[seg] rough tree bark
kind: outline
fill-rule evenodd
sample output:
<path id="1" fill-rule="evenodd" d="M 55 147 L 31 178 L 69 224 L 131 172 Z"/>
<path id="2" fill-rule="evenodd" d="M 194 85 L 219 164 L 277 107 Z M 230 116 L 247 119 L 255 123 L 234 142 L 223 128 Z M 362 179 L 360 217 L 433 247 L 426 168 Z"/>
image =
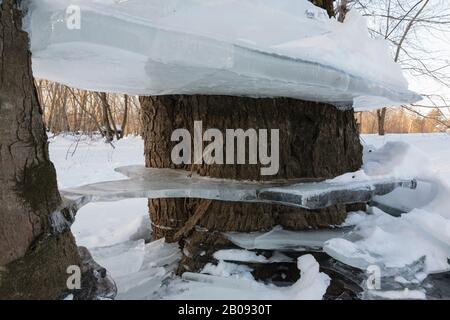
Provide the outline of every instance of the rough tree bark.
<path id="1" fill-rule="evenodd" d="M 341 111 L 330 105 L 285 98 L 269 99 L 223 96 L 174 96 L 140 97 L 143 117 L 146 163 L 147 167 L 166 168 L 181 168 L 194 171 L 201 175 L 219 178 L 262 181 L 286 179 L 326 179 L 359 169 L 362 163 L 362 151 L 352 110 Z M 148 201 L 155 239 L 165 237 L 169 241 L 179 240 L 174 234 L 188 223 L 196 227 L 186 233 L 185 250 L 180 272 L 186 269 L 197 269 L 207 262 L 212 252 L 223 246 L 229 245 L 219 234 L 223 231 L 235 231 L 246 232 L 268 230 L 277 225 L 296 230 L 323 228 L 343 222 L 347 212 L 345 206 L 337 206 L 313 212 L 276 205 L 239 203 L 185 199 L 162 199 Z M 260 165 L 188 165 L 176 166 L 171 161 L 171 152 L 176 143 L 171 141 L 172 131 L 182 127 L 193 133 L 193 123 L 199 120 L 203 121 L 204 129 L 216 128 L 223 132 L 227 129 L 280 129 L 280 170 L 276 176 L 260 176 Z"/>
<path id="2" fill-rule="evenodd" d="M 60 206 L 61 200 L 57 187 L 55 170 L 49 159 L 47 140 L 31 69 L 31 57 L 28 48 L 28 35 L 21 30 L 21 12 L 15 8 L 14 0 L 4 0 L 0 7 L 0 204 L 0 299 L 55 299 L 66 291 L 67 267 L 71 265 L 80 265 L 78 252 L 72 235 L 69 230 L 53 232 L 50 217 Z"/>

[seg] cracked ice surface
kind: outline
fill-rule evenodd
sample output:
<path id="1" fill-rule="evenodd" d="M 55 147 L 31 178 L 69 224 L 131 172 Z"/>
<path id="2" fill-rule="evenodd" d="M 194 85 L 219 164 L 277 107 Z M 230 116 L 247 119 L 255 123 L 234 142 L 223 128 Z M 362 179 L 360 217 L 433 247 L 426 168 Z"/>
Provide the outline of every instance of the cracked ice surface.
<path id="1" fill-rule="evenodd" d="M 25 20 L 26 29 L 30 32 L 34 74 L 38 77 L 64 83 L 71 86 L 90 90 L 145 95 L 186 94 L 216 94 L 261 97 L 290 97 L 348 106 L 354 104 L 355 109 L 368 109 L 417 101 L 421 98 L 410 91 L 399 66 L 395 64 L 384 41 L 370 39 L 365 20 L 357 12 L 351 11 L 344 24 L 328 18 L 325 11 L 304 0 L 255 0 L 249 1 L 227 0 L 135 0 L 123 1 L 101 0 L 31 0 L 31 8 Z M 76 30 L 69 29 L 64 19 L 68 5 L 78 5 L 81 9 L 81 28 Z"/>

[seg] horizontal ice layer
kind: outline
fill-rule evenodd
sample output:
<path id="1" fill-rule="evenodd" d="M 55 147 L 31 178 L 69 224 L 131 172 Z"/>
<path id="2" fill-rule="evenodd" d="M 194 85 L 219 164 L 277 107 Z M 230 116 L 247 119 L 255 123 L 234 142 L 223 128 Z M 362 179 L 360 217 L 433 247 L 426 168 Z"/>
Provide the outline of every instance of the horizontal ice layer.
<path id="1" fill-rule="evenodd" d="M 62 195 L 66 198 L 75 202 L 76 206 L 80 207 L 90 202 L 115 201 L 131 198 L 195 198 L 225 201 L 274 203 L 309 209 L 316 209 L 328 207 L 337 204 L 346 204 L 370 201 L 376 195 L 383 195 L 393 191 L 398 187 L 416 188 L 416 181 L 409 179 L 398 179 L 390 177 L 359 179 L 354 181 L 344 178 L 312 183 L 295 183 L 291 181 L 272 183 L 262 182 L 240 181 L 202 177 L 185 170 L 146 168 L 142 166 L 130 166 L 116 169 L 131 179 L 125 180 L 104 182 L 63 190 Z"/>
<path id="2" fill-rule="evenodd" d="M 351 241 L 355 241 L 361 238 L 352 232 L 353 228 L 351 227 L 318 230 L 296 231 L 285 230 L 280 227 L 277 227 L 266 233 L 261 232 L 245 233 L 229 232 L 224 235 L 234 244 L 242 248 L 249 250 L 256 250 L 254 249 L 265 250 L 292 251 L 321 251 L 326 241 L 336 238 L 342 238 Z"/>
<path id="3" fill-rule="evenodd" d="M 325 12 L 306 1 L 296 0 L 271 1 L 265 0 L 240 1 L 172 0 L 89 1 L 85 0 L 33 0 L 26 21 L 27 28 L 31 35 L 31 48 L 33 55 L 33 70 L 37 77 L 53 80 L 83 89 L 144 95 L 187 94 L 216 94 L 261 97 L 289 97 L 348 106 L 354 104 L 359 110 L 418 101 L 419 97 L 408 89 L 399 66 L 394 63 L 384 42 L 370 39 L 364 19 L 356 13 L 350 13 L 345 24 L 328 19 Z M 80 29 L 68 29 L 65 9 L 70 5 L 78 5 L 81 9 Z"/>
<path id="4" fill-rule="evenodd" d="M 375 195 L 386 195 L 399 187 L 412 189 L 416 188 L 417 182 L 411 179 L 405 180 L 401 180 L 388 177 L 376 178 L 365 180 L 336 182 L 332 180 L 328 181 L 313 183 L 303 183 L 287 186 L 262 189 L 258 194 L 258 198 L 266 200 L 271 202 L 288 205 L 294 204 L 297 206 L 309 209 L 313 209 L 326 208 L 338 204 L 363 203 L 371 201 Z"/>

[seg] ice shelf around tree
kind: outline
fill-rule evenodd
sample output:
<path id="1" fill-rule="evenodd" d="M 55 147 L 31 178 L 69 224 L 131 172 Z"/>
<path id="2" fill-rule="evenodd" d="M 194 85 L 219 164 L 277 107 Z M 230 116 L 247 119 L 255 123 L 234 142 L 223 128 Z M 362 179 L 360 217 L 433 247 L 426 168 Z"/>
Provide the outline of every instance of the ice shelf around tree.
<path id="1" fill-rule="evenodd" d="M 148 198 L 152 199 L 167 198 L 192 198 L 238 202 L 270 203 L 309 209 L 319 209 L 338 204 L 346 204 L 368 202 L 376 195 L 384 195 L 399 187 L 415 189 L 417 182 L 413 179 L 398 179 L 390 176 L 361 178 L 347 179 L 328 180 L 320 182 L 296 183 L 292 181 L 270 183 L 266 182 L 239 181 L 224 179 L 217 179 L 199 176 L 191 172 L 183 170 L 147 168 L 143 166 L 129 166 L 115 169 L 130 179 L 97 183 L 64 190 L 60 193 L 67 199 L 75 202 L 75 206 L 80 207 L 90 202 L 97 202 L 116 201 L 131 198 Z"/>
<path id="2" fill-rule="evenodd" d="M 288 97 L 311 101 L 330 103 L 342 107 L 354 106 L 356 110 L 369 109 L 415 102 L 421 98 L 409 90 L 400 68 L 393 60 L 385 41 L 370 39 L 364 18 L 351 10 L 343 24 L 328 18 L 326 12 L 305 0 L 256 1 L 164 0 L 103 1 L 80 0 L 32 0 L 25 21 L 26 30 L 30 33 L 34 75 L 82 89 L 142 95 L 192 94 L 262 97 Z M 68 21 L 68 7 L 73 14 Z"/>

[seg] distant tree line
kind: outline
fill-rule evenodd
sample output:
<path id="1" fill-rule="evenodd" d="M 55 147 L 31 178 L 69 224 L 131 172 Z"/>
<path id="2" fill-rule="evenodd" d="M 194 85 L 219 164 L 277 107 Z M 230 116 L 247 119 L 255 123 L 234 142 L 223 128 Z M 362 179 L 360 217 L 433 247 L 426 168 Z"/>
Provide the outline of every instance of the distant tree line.
<path id="1" fill-rule="evenodd" d="M 437 87 L 441 87 L 443 92 L 448 92 L 450 85 L 450 79 L 448 53 L 434 44 L 439 43 L 445 47 L 449 41 L 448 35 L 450 31 L 450 7 L 447 0 L 338 0 L 337 8 L 344 6 L 348 9 L 355 9 L 368 19 L 369 31 L 373 38 L 386 40 L 390 45 L 394 60 L 400 65 L 404 72 L 422 82 L 435 84 L 422 92 L 418 92 L 425 98 L 422 102 L 402 107 L 406 110 L 400 111 L 396 109 L 382 108 L 376 112 L 377 127 L 379 135 L 400 130 L 397 121 L 411 118 L 402 132 L 410 127 L 420 127 L 415 132 L 441 131 L 448 128 L 448 120 L 450 107 L 449 98 L 435 93 Z M 368 126 L 363 124 L 363 131 L 371 129 L 372 125 L 372 115 L 367 115 Z M 434 110 L 425 112 L 417 111 L 426 108 Z M 392 110 L 396 110 L 395 114 L 389 115 Z"/>
<path id="2" fill-rule="evenodd" d="M 445 132 L 450 133 L 450 122 L 440 108 L 430 108 L 429 110 L 421 111 L 414 108 L 403 107 L 401 108 L 390 108 L 386 115 L 384 125 L 385 133 L 426 133 Z M 378 121 L 379 120 L 377 111 L 371 111 L 369 112 L 361 112 L 355 113 L 359 128 L 360 133 L 367 134 L 376 134 L 379 132 Z"/>
<path id="3" fill-rule="evenodd" d="M 141 128 L 140 106 L 138 98 L 134 96 L 101 93 L 75 89 L 64 85 L 44 80 L 37 80 L 36 85 L 44 116 L 44 120 L 47 130 L 55 134 L 63 133 L 86 134 L 99 134 L 105 137 L 107 141 L 118 140 L 127 135 L 139 135 Z"/>

